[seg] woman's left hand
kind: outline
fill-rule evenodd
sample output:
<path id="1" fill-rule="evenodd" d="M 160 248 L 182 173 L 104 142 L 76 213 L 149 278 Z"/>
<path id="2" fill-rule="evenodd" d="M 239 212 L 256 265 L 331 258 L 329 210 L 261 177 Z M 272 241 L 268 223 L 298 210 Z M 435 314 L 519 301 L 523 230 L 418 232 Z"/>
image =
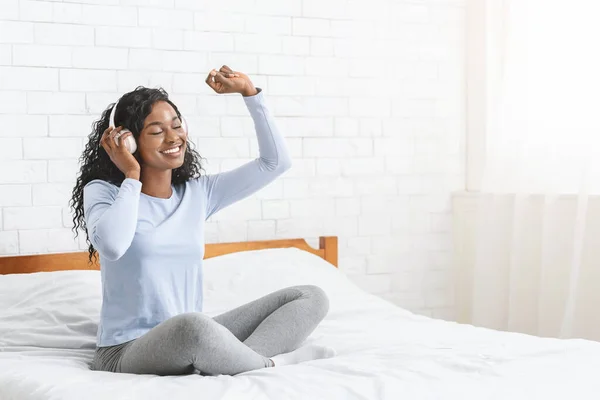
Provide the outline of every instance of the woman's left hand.
<path id="1" fill-rule="evenodd" d="M 239 93 L 245 96 L 251 96 L 257 94 L 257 90 L 247 75 L 240 72 L 234 71 L 224 64 L 218 71 L 214 69 L 210 71 L 209 75 L 207 77 L 206 82 L 215 92 L 220 94 L 235 93 Z"/>

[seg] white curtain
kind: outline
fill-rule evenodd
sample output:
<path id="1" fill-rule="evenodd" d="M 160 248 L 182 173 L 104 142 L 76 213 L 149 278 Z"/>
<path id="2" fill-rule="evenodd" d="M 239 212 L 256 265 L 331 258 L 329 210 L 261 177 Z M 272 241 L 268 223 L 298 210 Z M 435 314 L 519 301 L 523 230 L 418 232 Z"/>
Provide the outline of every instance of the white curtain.
<path id="1" fill-rule="evenodd" d="M 486 148 L 485 165 L 476 215 L 473 265 L 470 271 L 468 294 L 461 297 L 469 302 L 470 322 L 476 325 L 549 337 L 600 339 L 600 22 L 600 0 L 480 0 L 488 2 L 486 15 L 487 107 L 485 138 Z"/>

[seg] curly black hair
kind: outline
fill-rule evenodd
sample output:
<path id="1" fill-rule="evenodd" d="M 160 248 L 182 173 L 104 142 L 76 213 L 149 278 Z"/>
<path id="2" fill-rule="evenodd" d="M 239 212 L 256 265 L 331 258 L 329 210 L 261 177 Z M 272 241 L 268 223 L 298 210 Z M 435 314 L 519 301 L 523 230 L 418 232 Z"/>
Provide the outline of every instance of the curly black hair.
<path id="1" fill-rule="evenodd" d="M 84 187 L 93 180 L 98 179 L 106 181 L 119 187 L 126 177 L 111 160 L 109 156 L 100 144 L 101 137 L 109 125 L 110 114 L 116 103 L 112 103 L 102 113 L 100 119 L 94 122 L 85 149 L 79 159 L 81 167 L 69 204 L 73 211 L 73 230 L 77 238 L 79 228 L 86 232 L 90 264 L 97 253 L 90 240 L 84 216 L 83 203 L 83 197 Z M 169 99 L 168 94 L 163 88 L 148 88 L 139 85 L 135 90 L 125 94 L 118 100 L 118 108 L 115 114 L 115 125 L 128 127 L 137 141 L 143 127 L 145 118 L 151 113 L 152 107 L 156 102 L 163 101 L 169 103 L 181 118 L 181 114 L 175 104 Z M 183 166 L 172 171 L 172 183 L 177 185 L 198 177 L 203 169 L 200 155 L 194 150 L 194 145 L 188 137 Z M 138 150 L 133 155 L 142 166 Z"/>

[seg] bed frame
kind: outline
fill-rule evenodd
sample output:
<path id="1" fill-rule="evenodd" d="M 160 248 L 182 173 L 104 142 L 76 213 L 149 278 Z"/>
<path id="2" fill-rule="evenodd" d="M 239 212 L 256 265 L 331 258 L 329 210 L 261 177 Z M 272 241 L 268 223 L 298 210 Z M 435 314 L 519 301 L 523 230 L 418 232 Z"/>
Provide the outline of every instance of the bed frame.
<path id="1" fill-rule="evenodd" d="M 96 260 L 89 264 L 88 257 L 89 252 L 79 252 L 10 256 L 0 257 L 0 274 L 47 272 L 65 270 L 99 270 L 100 268 Z M 274 248 L 285 248 L 294 247 L 317 255 L 337 267 L 338 259 L 338 243 L 336 236 L 321 236 L 319 240 L 319 249 L 312 248 L 304 239 L 285 239 L 257 241 L 205 244 L 205 259 L 236 252 Z"/>

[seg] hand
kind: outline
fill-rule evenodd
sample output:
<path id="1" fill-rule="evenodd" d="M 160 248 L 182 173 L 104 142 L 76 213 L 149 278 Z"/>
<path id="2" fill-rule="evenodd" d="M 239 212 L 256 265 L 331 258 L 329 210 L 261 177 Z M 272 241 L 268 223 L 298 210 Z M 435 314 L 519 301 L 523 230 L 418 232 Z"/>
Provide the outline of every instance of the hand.
<path id="1" fill-rule="evenodd" d="M 118 138 L 118 145 L 115 141 L 115 135 L 123 129 L 121 126 L 116 129 L 110 126 L 104 132 L 101 139 L 101 144 L 102 146 L 109 156 L 111 160 L 127 178 L 139 179 L 141 168 L 138 162 L 132 154 L 128 150 L 123 142 L 124 139 L 133 134 L 130 132 L 126 132 Z"/>
<path id="2" fill-rule="evenodd" d="M 256 95 L 258 92 L 251 81 L 248 76 L 240 72 L 233 71 L 232 69 L 225 65 L 224 65 L 217 71 L 214 69 L 210 71 L 207 77 L 206 82 L 215 92 L 220 94 L 233 93 L 239 93 L 245 96 L 249 96 Z"/>

